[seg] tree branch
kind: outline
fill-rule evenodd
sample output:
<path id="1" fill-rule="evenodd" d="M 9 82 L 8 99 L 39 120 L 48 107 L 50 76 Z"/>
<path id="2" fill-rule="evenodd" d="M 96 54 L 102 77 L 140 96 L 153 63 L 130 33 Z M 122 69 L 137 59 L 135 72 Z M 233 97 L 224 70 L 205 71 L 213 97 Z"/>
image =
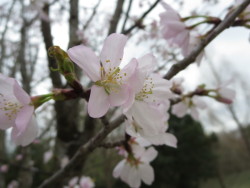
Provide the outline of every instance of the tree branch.
<path id="1" fill-rule="evenodd" d="M 141 24 L 143 20 L 156 6 L 160 1 L 161 0 L 156 0 L 154 4 L 152 4 L 146 12 L 136 21 L 135 21 L 134 25 L 133 25 L 129 28 L 121 33 L 125 34 L 129 34 L 131 31 L 137 27 L 141 26 Z"/>
<path id="2" fill-rule="evenodd" d="M 119 22 L 123 7 L 124 1 L 125 0 L 117 0 L 117 3 L 115 11 L 110 23 L 110 27 L 108 33 L 109 36 L 112 33 L 116 32 L 117 27 L 118 23 Z"/>
<path id="3" fill-rule="evenodd" d="M 99 6 L 101 2 L 101 0 L 99 0 L 95 6 L 94 7 L 91 15 L 84 26 L 83 27 L 83 31 L 86 30 L 94 17 L 96 13 L 97 9 Z"/>
<path id="4" fill-rule="evenodd" d="M 126 16 L 123 23 L 122 30 L 122 34 L 125 30 L 125 27 L 128 19 L 132 4 L 133 0 L 129 0 L 129 4 L 126 12 Z"/>
<path id="5" fill-rule="evenodd" d="M 104 127 L 91 139 L 85 144 L 78 149 L 78 150 L 65 167 L 59 170 L 53 175 L 42 183 L 39 187 L 39 188 L 43 188 L 50 187 L 50 185 L 55 183 L 56 182 L 61 181 L 62 178 L 68 176 L 66 175 L 70 174 L 71 169 L 72 169 L 78 165 L 84 165 L 85 162 L 89 154 L 92 152 L 99 146 L 109 133 L 119 126 L 125 119 L 126 118 L 122 115 L 117 118 L 110 124 L 109 125 Z"/>
<path id="6" fill-rule="evenodd" d="M 245 0 L 241 5 L 234 10 L 216 27 L 214 29 L 208 36 L 203 39 L 202 39 L 200 43 L 189 55 L 179 62 L 173 65 L 164 77 L 164 78 L 169 80 L 170 79 L 176 75 L 178 73 L 183 70 L 188 66 L 195 61 L 196 58 L 205 47 L 215 38 L 223 31 L 227 28 L 231 26 L 234 22 L 234 21 L 241 12 L 249 5 L 250 1 L 250 0 Z"/>

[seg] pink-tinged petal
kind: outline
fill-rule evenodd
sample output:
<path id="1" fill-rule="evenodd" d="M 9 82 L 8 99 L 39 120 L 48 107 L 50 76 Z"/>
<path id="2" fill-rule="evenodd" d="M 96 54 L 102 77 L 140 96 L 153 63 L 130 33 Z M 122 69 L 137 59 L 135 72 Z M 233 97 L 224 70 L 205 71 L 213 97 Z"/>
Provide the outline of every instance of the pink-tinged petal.
<path id="1" fill-rule="evenodd" d="M 174 14 L 171 12 L 164 12 L 159 15 L 160 17 L 160 23 L 162 26 L 166 25 L 169 21 L 180 21 L 180 16 L 176 14 Z"/>
<path id="2" fill-rule="evenodd" d="M 235 98 L 236 94 L 237 93 L 233 90 L 229 88 L 223 87 L 221 87 L 218 91 L 218 92 L 221 96 L 221 97 L 232 100 Z"/>
<path id="3" fill-rule="evenodd" d="M 177 140 L 175 136 L 169 133 L 164 133 L 166 132 L 162 133 L 161 133 L 157 135 L 145 137 L 145 139 L 146 139 L 154 145 L 165 145 L 170 146 L 176 148 L 177 146 Z"/>
<path id="4" fill-rule="evenodd" d="M 179 16 L 179 15 L 176 11 L 175 9 L 174 9 L 168 4 L 162 1 L 161 0 L 161 5 L 165 8 L 167 12 L 171 12 L 171 13 Z"/>
<path id="5" fill-rule="evenodd" d="M 13 141 L 18 145 L 26 146 L 32 142 L 37 136 L 38 132 L 38 129 L 36 121 L 34 116 L 33 115 L 31 119 L 28 123 L 25 130 L 20 134 L 20 132 L 18 128 L 17 127 L 13 127 L 11 135 Z"/>
<path id="6" fill-rule="evenodd" d="M 131 83 L 132 81 L 134 82 L 138 81 L 134 79 L 137 79 L 138 67 L 138 62 L 134 57 L 120 72 L 120 74 L 122 77 L 123 82 L 131 84 L 135 85 L 133 84 L 135 83 Z M 135 86 L 129 86 L 132 88 Z"/>
<path id="7" fill-rule="evenodd" d="M 121 176 L 121 173 L 123 168 L 126 161 L 124 160 L 123 160 L 119 162 L 116 166 L 113 171 L 113 177 L 117 178 Z"/>
<path id="8" fill-rule="evenodd" d="M 27 128 L 27 127 L 32 119 L 34 111 L 34 107 L 29 105 L 25 105 L 27 106 L 23 106 L 19 112 L 17 114 L 15 122 L 16 126 L 15 126 L 19 132 L 19 134 L 23 134 L 23 133 Z"/>
<path id="9" fill-rule="evenodd" d="M 135 93 L 134 94 L 140 91 L 143 87 L 144 83 L 144 79 L 146 79 L 139 73 L 141 72 L 138 68 L 138 62 L 134 57 L 121 71 L 120 76 L 121 74 L 123 77 L 123 82 L 130 86 L 129 87 L 131 91 L 131 93 Z M 125 76 L 122 75 L 127 75 Z"/>
<path id="10" fill-rule="evenodd" d="M 149 78 L 152 78 L 152 83 L 153 81 L 154 87 L 152 89 L 152 95 L 148 95 L 148 97 L 154 99 L 158 101 L 168 101 L 168 99 L 173 97 L 173 94 L 170 89 L 171 87 L 171 82 L 167 80 L 162 78 L 159 74 L 151 74 Z M 149 100 L 145 100 L 149 102 L 150 102 L 150 98 Z M 149 80 L 148 80 L 149 82 L 151 81 Z"/>
<path id="11" fill-rule="evenodd" d="M 200 109 L 204 109 L 208 106 L 207 105 L 200 97 L 196 96 L 195 95 L 192 99 L 192 101 L 195 106 L 196 107 Z"/>
<path id="12" fill-rule="evenodd" d="M 130 92 L 128 100 L 122 105 L 123 111 L 123 113 L 125 113 L 130 109 L 133 104 L 135 100 L 135 93 L 134 92 Z"/>
<path id="13" fill-rule="evenodd" d="M 197 109 L 194 105 L 191 109 L 190 107 L 190 114 L 194 120 L 199 121 L 199 114 Z"/>
<path id="14" fill-rule="evenodd" d="M 172 106 L 172 113 L 176 115 L 178 117 L 183 117 L 187 112 L 188 108 L 186 104 L 182 102 L 180 102 Z"/>
<path id="15" fill-rule="evenodd" d="M 151 143 L 151 144 L 156 146 L 160 145 L 164 145 L 165 144 L 164 141 L 164 133 L 159 133 L 159 134 L 147 136 L 145 136 L 143 137 Z"/>
<path id="16" fill-rule="evenodd" d="M 139 170 L 140 172 L 139 173 L 142 180 L 145 184 L 150 185 L 151 185 L 154 180 L 154 171 L 152 167 L 150 165 L 146 164 L 142 164 L 141 166 L 140 164 Z"/>
<path id="17" fill-rule="evenodd" d="M 11 93 L 12 95 L 13 91 L 13 88 L 15 81 L 14 79 L 6 76 L 0 73 L 0 87 L 1 85 L 0 89 L 0 93 L 4 94 Z"/>
<path id="18" fill-rule="evenodd" d="M 128 179 L 130 171 L 132 167 L 126 162 L 125 162 L 120 175 L 121 180 L 127 183 L 128 183 Z"/>
<path id="19" fill-rule="evenodd" d="M 15 117 L 14 117 L 10 119 L 6 116 L 5 111 L 0 110 L 0 129 L 3 129 L 4 130 L 9 128 L 15 125 Z"/>
<path id="20" fill-rule="evenodd" d="M 102 49 L 100 56 L 101 61 L 105 69 L 106 70 L 107 70 L 111 67 L 118 67 L 120 64 L 123 57 L 123 53 L 125 44 L 126 44 L 127 38 L 125 35 L 121 34 L 114 33 L 110 35 L 105 39 L 103 48 Z"/>
<path id="21" fill-rule="evenodd" d="M 70 179 L 69 184 L 69 186 L 75 187 L 73 186 L 77 185 L 77 183 L 79 179 L 79 177 L 72 177 L 74 178 Z"/>
<path id="22" fill-rule="evenodd" d="M 138 126 L 138 132 L 142 135 L 154 135 L 158 133 L 161 131 L 165 124 L 165 121 L 163 120 L 167 119 L 163 116 L 163 113 L 159 113 L 158 109 L 155 106 L 147 104 L 147 103 L 139 101 L 135 101 L 133 106 L 132 106 L 130 111 L 131 111 L 132 114 L 134 119 L 134 123 Z"/>
<path id="23" fill-rule="evenodd" d="M 170 21 L 164 26 L 163 31 L 163 36 L 165 39 L 169 39 L 174 37 L 178 35 L 180 33 L 184 31 L 186 31 L 186 27 L 184 23 L 180 22 L 172 21 Z"/>
<path id="24" fill-rule="evenodd" d="M 141 161 L 146 162 L 144 163 L 148 163 L 152 161 L 157 157 L 158 153 L 153 147 L 151 147 L 147 149 L 141 157 Z"/>
<path id="25" fill-rule="evenodd" d="M 105 91 L 103 87 L 101 87 L 93 85 L 91 89 L 90 98 L 89 97 L 88 108 L 88 112 L 91 117 L 96 118 L 102 117 L 102 116 L 106 114 L 110 106 L 109 101 L 109 96 Z"/>
<path id="26" fill-rule="evenodd" d="M 129 87 L 126 85 L 122 85 L 122 86 L 117 92 L 115 91 L 116 92 L 111 92 L 109 96 L 110 107 L 111 106 L 120 106 L 126 102 L 129 98 Z"/>
<path id="27" fill-rule="evenodd" d="M 14 94 L 17 99 L 21 104 L 26 105 L 30 103 L 31 102 L 31 98 L 30 97 L 21 87 L 18 83 L 19 82 L 15 81 L 14 86 Z"/>
<path id="28" fill-rule="evenodd" d="M 135 167 L 131 167 L 129 172 L 127 182 L 130 186 L 130 187 L 135 188 L 139 188 L 141 184 L 141 181 L 140 176 L 137 169 Z"/>
<path id="29" fill-rule="evenodd" d="M 83 45 L 80 45 L 73 47 L 68 50 L 68 54 L 72 61 L 78 65 L 84 72 L 86 74 L 87 74 L 90 79 L 95 82 L 96 81 L 100 80 L 100 63 L 98 58 L 93 51 L 89 48 Z"/>
<path id="30" fill-rule="evenodd" d="M 138 59 L 139 65 L 139 67 L 138 67 L 140 71 L 145 72 L 148 74 L 152 73 L 153 72 L 155 67 L 157 67 L 157 62 L 155 57 L 151 54 L 147 54 Z"/>

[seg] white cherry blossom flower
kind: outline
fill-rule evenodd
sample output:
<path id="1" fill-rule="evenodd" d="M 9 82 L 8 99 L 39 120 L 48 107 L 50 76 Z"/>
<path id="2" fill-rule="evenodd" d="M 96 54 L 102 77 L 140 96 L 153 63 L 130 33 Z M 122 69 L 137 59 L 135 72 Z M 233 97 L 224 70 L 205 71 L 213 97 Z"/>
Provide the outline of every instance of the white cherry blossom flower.
<path id="1" fill-rule="evenodd" d="M 137 65 L 136 61 L 132 60 L 122 71 L 119 66 L 122 60 L 124 47 L 127 40 L 127 38 L 125 35 L 119 34 L 114 33 L 107 37 L 100 55 L 98 58 L 93 51 L 89 48 L 82 45 L 76 46 L 68 50 L 68 54 L 71 59 L 83 70 L 94 83 L 92 87 L 88 104 L 88 112 L 91 117 L 97 118 L 105 115 L 109 108 L 115 106 L 120 106 L 127 102 L 129 98 L 130 94 L 130 90 L 127 81 L 131 77 L 132 77 L 136 69 Z"/>
<path id="2" fill-rule="evenodd" d="M 14 142 L 18 145 L 26 146 L 32 142 L 36 137 L 38 132 L 37 125 L 34 114 L 34 107 L 31 100 L 30 96 L 22 89 L 15 79 L 7 77 L 1 74 L 0 75 L 0 86 L 1 84 L 0 91 L 0 129 L 7 129 L 12 127 L 11 137 Z"/>
<path id="3" fill-rule="evenodd" d="M 146 149 L 137 145 L 136 147 L 134 143 L 133 150 L 134 156 L 132 157 L 131 155 L 127 158 L 119 162 L 116 166 L 113 171 L 113 176 L 116 178 L 120 177 L 122 181 L 123 181 L 128 184 L 131 188 L 139 188 L 142 180 L 146 185 L 151 185 L 154 179 L 154 171 L 152 167 L 151 167 L 149 163 L 155 159 L 157 155 L 157 151 L 152 147 Z"/>
<path id="4" fill-rule="evenodd" d="M 197 96 L 193 96 L 192 98 L 185 97 L 182 101 L 172 106 L 172 113 L 176 115 L 176 116 L 181 118 L 182 117 L 187 114 L 189 110 L 191 115 L 193 119 L 198 120 L 199 120 L 199 114 L 197 109 L 202 109 L 206 108 L 206 103 L 203 101 Z"/>

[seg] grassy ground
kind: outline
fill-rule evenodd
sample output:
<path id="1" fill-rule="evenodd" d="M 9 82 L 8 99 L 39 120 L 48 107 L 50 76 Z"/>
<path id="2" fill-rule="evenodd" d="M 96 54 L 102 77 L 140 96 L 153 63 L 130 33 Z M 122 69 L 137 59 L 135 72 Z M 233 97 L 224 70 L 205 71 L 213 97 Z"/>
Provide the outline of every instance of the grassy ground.
<path id="1" fill-rule="evenodd" d="M 250 188 L 250 170 L 248 171 L 242 172 L 235 174 L 229 175 L 224 177 L 224 181 L 226 186 L 226 188 Z M 221 185 L 220 187 L 219 183 L 218 179 L 213 178 L 215 179 L 210 179 L 203 183 L 201 187 L 202 188 L 221 188 Z"/>

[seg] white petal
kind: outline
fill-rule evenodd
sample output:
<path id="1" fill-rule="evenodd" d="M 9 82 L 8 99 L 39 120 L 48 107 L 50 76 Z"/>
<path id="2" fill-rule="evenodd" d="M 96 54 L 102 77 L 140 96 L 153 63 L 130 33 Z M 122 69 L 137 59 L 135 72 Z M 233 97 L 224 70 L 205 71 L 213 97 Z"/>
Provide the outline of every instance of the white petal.
<path id="1" fill-rule="evenodd" d="M 195 96 L 192 98 L 192 101 L 197 108 L 201 109 L 205 109 L 207 106 L 205 102 L 201 99 L 199 98 L 201 97 Z"/>
<path id="2" fill-rule="evenodd" d="M 220 95 L 224 98 L 232 100 L 235 98 L 236 92 L 233 90 L 229 88 L 227 88 L 223 87 L 218 90 L 218 91 Z"/>
<path id="3" fill-rule="evenodd" d="M 17 82 L 18 81 L 15 81 L 14 86 L 14 94 L 15 96 L 21 104 L 29 104 L 31 102 L 31 98 L 30 97 L 21 87 Z"/>
<path id="4" fill-rule="evenodd" d="M 0 75 L 0 129 L 5 129 L 10 128 L 10 127 L 15 125 L 15 121 L 16 115 L 8 110 L 9 111 L 7 111 L 3 109 L 7 106 L 4 104 L 9 102 L 15 104 L 15 103 L 19 104 L 19 103 L 14 95 L 13 90 L 15 80 L 12 78 L 7 77 L 1 74 Z M 11 118 L 8 117 L 8 114 L 13 114 Z M 7 114 L 5 113 L 9 113 Z"/>
<path id="5" fill-rule="evenodd" d="M 73 47 L 68 50 L 68 54 L 72 61 L 78 65 L 84 72 L 86 74 L 87 74 L 90 79 L 95 82 L 96 81 L 100 80 L 100 64 L 99 60 L 93 51 L 89 48 L 83 45 L 80 45 Z"/>
<path id="6" fill-rule="evenodd" d="M 126 102 L 127 102 L 127 101 L 129 98 L 129 90 L 128 86 L 124 85 L 122 85 L 120 89 L 116 92 L 111 92 L 109 96 L 109 101 L 111 106 L 120 106 Z"/>
<path id="7" fill-rule="evenodd" d="M 134 167 L 130 168 L 130 170 L 128 176 L 128 184 L 133 188 L 139 188 L 141 184 L 141 179 L 138 171 L 137 168 Z"/>
<path id="8" fill-rule="evenodd" d="M 132 167 L 126 162 L 125 162 L 121 172 L 120 175 L 121 180 L 122 180 L 127 183 L 128 183 L 128 179 L 130 171 L 130 170 Z"/>
<path id="9" fill-rule="evenodd" d="M 158 133 L 162 128 L 165 124 L 165 122 L 164 120 L 166 119 L 163 114 L 164 113 L 159 113 L 158 109 L 153 106 L 148 104 L 144 102 L 139 101 L 135 101 L 133 106 L 131 108 L 131 113 L 133 114 L 134 120 L 138 125 L 141 129 L 138 130 L 138 133 L 139 131 L 141 135 L 154 135 Z"/>
<path id="10" fill-rule="evenodd" d="M 151 147 L 147 149 L 141 157 L 141 161 L 148 163 L 155 159 L 157 157 L 158 153 L 154 148 L 155 147 Z"/>
<path id="11" fill-rule="evenodd" d="M 139 70 L 144 72 L 148 73 L 148 74 L 153 72 L 154 68 L 157 67 L 157 62 L 155 57 L 151 54 L 147 54 L 138 59 L 139 65 Z"/>
<path id="12" fill-rule="evenodd" d="M 25 130 L 20 134 L 20 133 L 17 127 L 13 127 L 11 135 L 13 141 L 18 145 L 20 145 L 25 146 L 29 144 L 36 138 L 38 133 L 38 129 L 36 121 L 34 116 L 32 116 L 32 118 L 30 122 L 28 124 Z"/>
<path id="13" fill-rule="evenodd" d="M 154 180 L 154 171 L 152 167 L 150 165 L 146 164 L 141 164 L 143 165 L 140 165 L 139 169 L 141 178 L 144 183 L 148 185 L 151 185 Z"/>
<path id="14" fill-rule="evenodd" d="M 102 117 L 102 116 L 106 114 L 110 106 L 109 101 L 109 97 L 107 93 L 105 91 L 103 87 L 100 87 L 93 85 L 91 89 L 90 98 L 89 97 L 88 108 L 88 112 L 91 117 L 96 118 Z"/>
<path id="15" fill-rule="evenodd" d="M 120 64 L 123 57 L 123 53 L 125 44 L 126 44 L 127 38 L 125 35 L 121 34 L 114 33 L 110 35 L 105 39 L 103 48 L 102 49 L 100 57 L 102 63 L 105 69 L 106 70 L 107 70 L 111 67 L 118 67 Z"/>
<path id="16" fill-rule="evenodd" d="M 190 108 L 190 114 L 194 120 L 199 121 L 199 114 L 197 108 L 194 106 Z"/>
<path id="17" fill-rule="evenodd" d="M 116 166 L 113 171 L 113 177 L 117 178 L 121 176 L 121 173 L 123 168 L 126 161 L 124 160 L 123 160 L 119 162 Z"/>
<path id="18" fill-rule="evenodd" d="M 187 112 L 188 108 L 186 104 L 181 101 L 181 102 L 178 103 L 172 106 L 172 113 L 176 115 L 178 117 L 183 117 Z"/>
<path id="19" fill-rule="evenodd" d="M 34 115 L 33 116 L 34 111 L 34 107 L 29 105 L 25 105 L 27 106 L 23 106 L 22 108 L 17 114 L 15 122 L 16 127 L 19 131 L 21 135 L 27 128 Z"/>

